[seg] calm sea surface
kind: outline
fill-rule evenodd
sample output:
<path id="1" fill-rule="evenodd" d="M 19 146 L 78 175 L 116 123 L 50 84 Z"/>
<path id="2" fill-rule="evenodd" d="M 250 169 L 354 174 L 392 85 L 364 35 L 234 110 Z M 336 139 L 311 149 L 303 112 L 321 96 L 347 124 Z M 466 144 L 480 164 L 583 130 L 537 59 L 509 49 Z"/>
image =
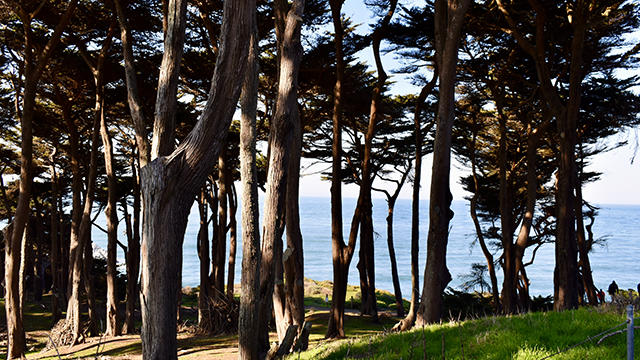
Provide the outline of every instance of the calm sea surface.
<path id="1" fill-rule="evenodd" d="M 640 205 L 601 205 L 601 210 L 593 226 L 594 238 L 607 237 L 605 247 L 596 246 L 590 257 L 595 285 L 605 290 L 614 279 L 621 289 L 635 288 L 640 281 L 640 242 Z M 332 280 L 330 212 L 330 199 L 321 197 L 305 197 L 300 199 L 301 217 L 301 227 L 304 240 L 305 261 L 304 265 L 305 277 L 321 280 Z M 457 289 L 463 282 L 459 275 L 469 274 L 472 263 L 487 263 L 475 238 L 475 232 L 469 213 L 468 201 L 454 201 L 452 207 L 455 215 L 450 224 L 450 233 L 447 251 L 447 265 L 453 278 L 449 286 Z M 410 298 L 411 277 L 410 258 L 411 200 L 399 199 L 395 208 L 394 225 L 394 242 L 403 297 Z M 387 202 L 383 199 L 373 199 L 374 208 L 376 287 L 393 291 L 386 232 Z M 531 295 L 545 295 L 553 294 L 554 244 L 544 246 L 537 251 L 533 264 L 526 268 L 531 281 Z M 193 207 L 184 241 L 183 286 L 197 286 L 199 282 L 199 260 L 196 249 L 196 238 L 199 226 L 197 208 Z M 426 240 L 428 228 L 428 201 L 422 201 L 420 211 L 420 279 L 421 289 L 426 258 Z M 347 238 L 356 199 L 348 198 L 343 200 L 344 216 L 344 233 Z M 358 260 L 356 250 L 349 274 L 349 284 L 358 285 L 359 281 L 356 265 Z M 94 227 L 93 240 L 97 245 L 106 249 L 106 235 Z M 239 238 L 235 274 L 236 282 L 240 282 L 240 268 L 242 253 L 242 242 Z M 531 260 L 531 249 L 525 254 L 525 261 Z M 502 281 L 501 269 L 498 273 L 500 286 Z M 120 230 L 121 242 L 127 242 Z"/>

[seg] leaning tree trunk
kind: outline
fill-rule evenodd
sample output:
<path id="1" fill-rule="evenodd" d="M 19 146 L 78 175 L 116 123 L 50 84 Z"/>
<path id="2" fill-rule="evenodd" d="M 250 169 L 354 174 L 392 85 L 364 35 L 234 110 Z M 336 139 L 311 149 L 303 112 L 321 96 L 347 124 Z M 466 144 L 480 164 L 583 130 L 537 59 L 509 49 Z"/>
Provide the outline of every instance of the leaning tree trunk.
<path id="1" fill-rule="evenodd" d="M 251 0 L 224 2 L 220 52 L 216 64 L 210 93 L 198 122 L 177 149 L 166 157 L 161 150 L 170 148 L 161 144 L 154 145 L 156 159 L 141 168 L 141 176 L 144 210 L 142 249 L 142 285 L 141 298 L 143 323 L 142 334 L 142 350 L 144 359 L 177 359 L 177 353 L 175 300 L 178 294 L 179 276 L 182 264 L 182 246 L 188 216 L 194 197 L 214 167 L 227 135 L 240 92 L 242 78 L 244 74 L 250 34 L 250 16 L 255 10 L 255 3 Z M 170 1 L 164 54 L 159 82 L 158 103 L 175 104 L 181 54 L 184 39 L 186 16 L 186 1 Z M 169 118 L 175 117 L 176 107 L 170 106 L 157 113 L 155 121 L 170 124 Z M 154 133 L 154 141 L 167 141 L 159 133 Z"/>
<path id="2" fill-rule="evenodd" d="M 427 264 L 425 268 L 424 283 L 420 307 L 418 311 L 416 325 L 422 325 L 437 322 L 442 318 L 443 306 L 442 294 L 450 280 L 451 276 L 446 266 L 446 249 L 448 240 L 449 222 L 453 215 L 450 206 L 452 199 L 449 184 L 450 179 L 451 145 L 451 138 L 454 115 L 454 94 L 458 48 L 462 26 L 469 5 L 471 0 L 436 0 L 435 4 L 436 32 L 436 56 L 440 82 L 439 88 L 440 92 L 434 148 L 431 188 L 430 192 L 429 231 L 427 242 Z"/>
<path id="3" fill-rule="evenodd" d="M 252 36 L 251 36 L 247 68 L 242 91 L 241 106 L 242 111 L 240 137 L 240 153 L 242 189 L 242 212 L 241 219 L 242 223 L 243 249 L 240 303 L 238 333 L 239 360 L 258 360 L 259 349 L 257 340 L 259 319 L 258 313 L 259 307 L 260 265 L 261 261 L 258 209 L 259 207 L 257 181 L 256 154 L 256 128 L 258 85 L 258 38 L 256 26 L 256 15 L 254 11 L 251 15 Z"/>

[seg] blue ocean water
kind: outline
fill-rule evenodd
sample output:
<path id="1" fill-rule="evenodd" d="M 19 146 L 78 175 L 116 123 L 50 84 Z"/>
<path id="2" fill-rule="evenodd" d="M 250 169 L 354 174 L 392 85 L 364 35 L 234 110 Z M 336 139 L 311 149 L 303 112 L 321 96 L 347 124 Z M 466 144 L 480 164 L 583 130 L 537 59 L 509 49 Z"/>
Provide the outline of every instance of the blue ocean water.
<path id="1" fill-rule="evenodd" d="M 605 247 L 596 246 L 590 256 L 596 287 L 606 289 L 613 279 L 622 289 L 635 288 L 640 281 L 640 269 L 638 258 L 640 247 L 640 205 L 602 205 L 593 227 L 594 238 L 606 238 Z M 301 228 L 304 240 L 305 263 L 304 267 L 305 277 L 321 280 L 332 280 L 330 197 L 302 197 L 300 201 Z M 475 231 L 469 213 L 469 206 L 467 201 L 453 201 L 452 208 L 455 213 L 450 225 L 450 233 L 447 251 L 447 265 L 453 278 L 449 286 L 457 289 L 465 281 L 459 276 L 470 273 L 471 263 L 487 263 L 475 238 Z M 411 279 L 410 260 L 411 199 L 398 199 L 394 214 L 394 242 L 403 297 L 410 298 Z M 386 231 L 387 204 L 385 199 L 373 199 L 374 209 L 375 248 L 376 288 L 393 291 Z M 526 268 L 531 281 L 531 295 L 553 295 L 554 244 L 549 244 L 542 247 L 536 252 L 534 262 Z M 193 207 L 184 241 L 183 286 L 197 286 L 199 282 L 199 261 L 196 248 L 196 239 L 199 225 L 197 209 Z M 420 208 L 420 290 L 422 286 L 426 257 L 426 240 L 428 228 L 428 201 L 422 200 Z M 343 202 L 345 239 L 348 232 L 356 202 L 355 198 L 345 198 Z M 348 283 L 358 285 L 359 281 L 356 265 L 358 260 L 356 251 L 349 273 Z M 239 235 L 235 276 L 236 282 L 240 282 L 240 268 L 242 253 L 242 243 Z M 93 240 L 100 246 L 106 249 L 106 236 L 94 227 Z M 532 253 L 530 248 L 525 255 L 526 262 L 531 259 Z M 502 282 L 501 270 L 498 270 L 498 283 Z"/>

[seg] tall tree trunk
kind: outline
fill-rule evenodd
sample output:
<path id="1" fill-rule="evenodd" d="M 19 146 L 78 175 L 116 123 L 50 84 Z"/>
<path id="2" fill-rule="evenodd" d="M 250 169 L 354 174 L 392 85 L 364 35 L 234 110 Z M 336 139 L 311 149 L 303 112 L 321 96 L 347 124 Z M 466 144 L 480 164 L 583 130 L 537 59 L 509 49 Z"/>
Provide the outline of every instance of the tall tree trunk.
<path id="1" fill-rule="evenodd" d="M 494 311 L 499 312 L 501 311 L 501 306 L 498 285 L 493 256 L 486 244 L 483 233 L 477 214 L 477 200 L 479 191 L 479 187 L 476 169 L 477 167 L 477 163 L 475 155 L 476 147 L 476 140 L 477 132 L 474 130 L 471 148 L 471 157 L 472 175 L 474 182 L 474 194 L 470 200 L 470 214 L 473 221 L 477 237 L 483 253 L 487 261 L 487 268 L 490 276 L 492 296 L 492 300 Z"/>
<path id="2" fill-rule="evenodd" d="M 393 284 L 396 303 L 396 316 L 400 317 L 404 317 L 404 307 L 398 274 L 396 258 L 393 237 L 393 217 L 396 198 L 388 199 L 387 233 L 387 242 L 390 258 Z"/>
<path id="3" fill-rule="evenodd" d="M 336 83 L 334 87 L 333 131 L 332 152 L 331 219 L 333 278 L 333 284 L 331 306 L 327 330 L 325 338 L 344 338 L 344 314 L 347 283 L 349 268 L 355 247 L 355 243 L 359 219 L 353 222 L 348 244 L 344 243 L 342 224 L 342 190 L 341 186 L 342 178 L 341 172 L 342 168 L 342 127 L 343 107 L 342 88 L 344 80 L 345 64 L 343 50 L 344 29 L 341 19 L 342 0 L 329 0 L 331 10 L 335 36 L 336 64 Z"/>
<path id="4" fill-rule="evenodd" d="M 117 181 L 114 166 L 112 143 L 104 117 L 102 117 L 101 128 L 100 128 L 104 152 L 108 187 L 108 202 L 105 212 L 106 216 L 108 237 L 107 251 L 108 255 L 107 260 L 107 297 L 106 320 L 106 330 L 105 332 L 107 336 L 115 336 L 120 335 L 120 327 L 118 317 L 117 271 L 117 247 L 118 227 L 117 204 L 118 197 L 117 190 Z"/>
<path id="5" fill-rule="evenodd" d="M 177 359 L 175 300 L 178 294 L 179 276 L 182 263 L 182 245 L 188 216 L 193 199 L 213 168 L 224 143 L 239 95 L 242 76 L 244 72 L 250 33 L 249 18 L 255 10 L 255 4 L 252 0 L 224 2 L 220 53 L 213 76 L 211 91 L 198 122 L 177 149 L 165 157 L 164 150 L 173 148 L 162 144 L 154 144 L 154 160 L 141 167 L 141 188 L 143 193 L 142 286 L 141 298 L 143 325 L 142 331 L 143 357 L 147 359 Z M 175 104 L 176 88 L 184 36 L 186 16 L 186 1 L 170 1 L 167 7 L 169 12 L 165 38 L 165 54 L 160 72 L 159 87 L 165 86 L 171 89 L 158 90 L 158 101 L 167 104 Z M 131 80 L 135 75 L 132 53 L 125 56 L 129 94 L 135 93 Z M 166 125 L 173 123 L 168 119 L 176 116 L 176 107 L 170 106 L 156 114 L 156 120 Z M 147 134 L 139 132 L 137 128 L 145 129 L 140 116 L 134 116 L 136 127 L 136 138 L 143 138 Z M 127 21 L 120 3 L 116 0 L 121 24 Z M 125 27 L 121 26 L 123 42 L 131 40 Z M 167 137 L 159 137 L 162 132 L 154 133 L 154 141 L 166 141 Z"/>
<path id="6" fill-rule="evenodd" d="M 23 106 L 21 120 L 21 151 L 19 192 L 15 216 L 12 222 L 12 228 L 8 227 L 5 236 L 6 241 L 5 248 L 6 253 L 5 264 L 5 284 L 6 288 L 5 301 L 5 306 L 7 325 L 7 359 L 23 358 L 26 344 L 19 292 L 19 270 L 21 255 L 21 244 L 24 230 L 30 215 L 30 203 L 32 176 L 33 123 L 37 84 L 51 55 L 57 46 L 63 31 L 69 22 L 74 12 L 77 0 L 71 0 L 68 7 L 43 50 L 37 57 L 33 54 L 35 41 L 31 26 L 32 14 L 26 13 L 20 6 L 16 10 L 23 24 L 25 45 L 24 66 L 24 73 L 26 77 L 23 98 Z"/>
<path id="7" fill-rule="evenodd" d="M 210 321 L 210 312 L 209 305 L 210 297 L 209 264 L 210 260 L 209 253 L 208 212 L 208 206 L 206 202 L 206 185 L 201 188 L 198 200 L 198 206 L 200 218 L 200 226 L 198 234 L 198 245 L 197 249 L 200 262 L 200 290 L 198 294 L 198 326 L 205 331 L 209 331 L 211 326 Z"/>
<path id="8" fill-rule="evenodd" d="M 135 310 L 138 297 L 138 278 L 140 266 L 140 226 L 141 202 L 139 180 L 136 169 L 135 159 L 131 158 L 131 164 L 133 191 L 133 226 L 131 223 L 131 217 L 127 212 L 127 206 L 126 201 L 123 207 L 125 210 L 125 217 L 127 228 L 128 239 L 126 261 L 127 272 L 126 303 L 125 321 L 122 330 L 122 334 L 135 333 Z"/>
<path id="9" fill-rule="evenodd" d="M 401 331 L 405 331 L 411 328 L 415 323 L 420 296 L 419 287 L 419 225 L 420 223 L 419 214 L 421 179 L 424 135 L 427 131 L 423 132 L 422 127 L 421 115 L 423 110 L 424 104 L 428 96 L 433 90 L 437 81 L 437 69 L 434 69 L 434 74 L 430 82 L 423 87 L 416 101 L 414 111 L 415 151 L 415 169 L 412 192 L 411 240 L 411 284 L 412 291 L 410 307 L 405 318 L 394 327 Z M 432 123 L 426 130 L 430 130 L 434 123 Z"/>
<path id="10" fill-rule="evenodd" d="M 227 199 L 228 195 L 227 186 L 228 182 L 226 143 L 219 156 L 218 165 L 218 177 L 219 181 L 218 196 L 218 221 L 217 234 L 212 248 L 213 254 L 211 255 L 215 257 L 214 264 L 212 271 L 214 276 L 213 279 L 214 292 L 212 295 L 214 299 L 222 298 L 225 293 L 225 269 L 226 261 L 227 225 L 228 203 Z"/>
<path id="11" fill-rule="evenodd" d="M 498 118 L 500 131 L 498 160 L 499 164 L 499 176 L 500 180 L 499 201 L 501 233 L 501 240 L 503 249 L 502 262 L 503 276 L 502 301 L 502 311 L 507 314 L 515 313 L 518 309 L 516 255 L 516 250 L 513 241 L 513 204 L 511 195 L 512 191 L 511 180 L 508 175 L 509 171 L 507 136 L 507 130 L 506 117 L 502 110 L 501 103 L 499 100 L 497 104 Z"/>
<path id="12" fill-rule="evenodd" d="M 574 173 L 576 177 L 575 184 L 575 207 L 577 231 L 577 242 L 579 254 L 579 259 L 578 266 L 581 271 L 580 274 L 583 282 L 581 285 L 583 286 L 586 293 L 589 304 L 593 306 L 598 305 L 598 300 L 596 294 L 597 289 L 595 287 L 593 282 L 592 271 L 589 258 L 589 254 L 590 248 L 587 243 L 582 206 L 583 205 L 582 188 L 582 174 L 583 170 L 582 157 L 580 159 L 580 169 L 576 165 L 576 170 Z"/>
<path id="13" fill-rule="evenodd" d="M 229 304 L 233 304 L 234 300 L 235 284 L 235 268 L 237 249 L 237 195 L 231 174 L 229 173 L 227 177 L 228 185 L 227 183 L 227 188 L 231 190 L 228 195 L 229 209 L 229 232 L 230 236 L 229 241 L 229 250 L 228 269 L 227 286 L 226 293 Z"/>
<path id="14" fill-rule="evenodd" d="M 111 140 L 106 123 L 104 112 L 104 64 L 109 52 L 117 24 L 115 14 L 111 19 L 110 26 L 97 59 L 93 59 L 86 49 L 84 44 L 80 42 L 76 44 L 84 60 L 92 72 L 96 88 L 94 117 L 100 117 L 100 135 L 102 140 L 108 188 L 107 205 L 105 212 L 106 217 L 108 242 L 107 249 L 107 297 L 106 320 L 106 333 L 109 337 L 121 334 L 117 316 L 117 271 L 116 267 L 117 259 L 117 227 L 118 223 L 117 210 L 117 181 L 114 166 L 113 152 Z"/>
<path id="15" fill-rule="evenodd" d="M 282 226 L 284 222 L 284 208 L 290 157 L 290 153 L 293 146 L 295 134 L 295 123 L 299 116 L 297 99 L 298 79 L 298 72 L 302 55 L 302 46 L 300 41 L 301 21 L 305 4 L 304 0 L 294 0 L 287 15 L 282 42 L 282 54 L 280 58 L 280 74 L 278 82 L 278 92 L 275 112 L 272 123 L 270 137 L 271 141 L 266 195 L 264 208 L 262 258 L 260 289 L 261 296 L 260 311 L 259 340 L 263 349 L 268 347 L 268 320 L 271 315 L 271 299 L 274 287 L 274 273 L 276 266 L 274 260 L 280 258 L 282 253 Z"/>
<path id="16" fill-rule="evenodd" d="M 49 168 L 51 179 L 51 207 L 50 211 L 51 215 L 51 229 L 50 233 L 51 237 L 51 263 L 52 283 L 51 298 L 52 320 L 52 326 L 56 324 L 61 318 L 60 303 L 60 298 L 63 294 L 60 290 L 61 285 L 61 281 L 59 265 L 60 255 L 60 237 L 58 229 L 59 220 L 58 216 L 57 207 L 59 194 L 58 193 L 58 179 L 55 164 L 55 156 L 57 152 L 57 148 L 54 148 L 52 152 L 49 156 Z"/>
<path id="17" fill-rule="evenodd" d="M 583 53 L 589 15 L 591 10 L 584 0 L 577 0 L 570 14 L 570 23 L 574 33 L 571 41 L 569 71 L 569 89 L 566 104 L 562 100 L 552 79 L 547 62 L 546 39 L 547 14 L 543 5 L 537 2 L 530 2 L 535 12 L 536 37 L 534 43 L 524 36 L 502 0 L 497 0 L 497 4 L 510 26 L 510 32 L 516 39 L 519 45 L 533 58 L 543 99 L 555 118 L 560 139 L 558 164 L 556 198 L 556 216 L 557 220 L 555 250 L 556 266 L 554 272 L 554 309 L 559 311 L 578 307 L 578 295 L 577 286 L 578 282 L 575 204 L 575 162 L 576 128 L 579 112 L 581 94 L 580 89 L 583 76 Z"/>
<path id="18" fill-rule="evenodd" d="M 436 322 L 442 318 L 443 306 L 442 294 L 451 279 L 451 275 L 446 266 L 446 250 L 448 239 L 449 222 L 453 215 L 450 206 L 452 199 L 449 183 L 450 179 L 451 138 L 454 115 L 454 94 L 458 48 L 463 21 L 471 0 L 436 0 L 435 4 L 436 34 L 436 56 L 440 82 L 439 88 L 440 92 L 434 148 L 431 188 L 430 192 L 429 231 L 427 242 L 427 264 L 425 268 L 424 284 L 420 306 L 418 310 L 416 324 L 420 325 Z"/>
<path id="19" fill-rule="evenodd" d="M 44 236 L 44 209 L 40 200 L 35 197 L 34 201 L 36 208 L 36 240 L 35 245 L 37 249 L 34 252 L 33 266 L 34 272 L 34 285 L 33 283 L 34 298 L 36 302 L 40 303 L 42 299 L 43 287 L 44 287 L 43 280 L 44 282 L 43 275 L 44 273 L 42 265 Z"/>
<path id="20" fill-rule="evenodd" d="M 259 309 L 260 264 L 261 260 L 258 210 L 259 206 L 257 183 L 256 152 L 256 126 L 259 66 L 258 59 L 258 37 L 256 25 L 256 15 L 254 10 L 251 14 L 250 23 L 252 28 L 247 67 L 242 90 L 241 105 L 242 111 L 240 137 L 240 152 L 242 191 L 242 211 L 241 220 L 242 224 L 243 248 L 240 306 L 239 315 L 238 336 L 239 360 L 257 360 L 259 355 L 258 337 Z"/>

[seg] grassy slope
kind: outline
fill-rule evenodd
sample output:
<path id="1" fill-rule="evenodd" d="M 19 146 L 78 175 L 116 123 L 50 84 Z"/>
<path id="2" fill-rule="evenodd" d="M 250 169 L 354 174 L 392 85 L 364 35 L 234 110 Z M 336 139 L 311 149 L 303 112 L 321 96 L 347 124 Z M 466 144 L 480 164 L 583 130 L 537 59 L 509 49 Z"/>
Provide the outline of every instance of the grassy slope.
<path id="1" fill-rule="evenodd" d="M 560 313 L 554 312 L 540 312 L 508 317 L 490 317 L 461 322 L 454 321 L 438 325 L 415 329 L 407 333 L 369 336 L 358 340 L 350 340 L 323 345 L 300 355 L 299 359 L 445 359 L 541 359 L 558 351 L 579 343 L 602 332 L 625 322 L 627 316 L 619 311 L 587 308 Z M 626 332 L 605 339 L 600 346 L 596 344 L 600 337 L 554 357 L 552 359 L 622 359 L 626 357 Z M 636 336 L 635 348 L 640 348 L 640 340 Z M 298 353 L 289 357 L 298 360 Z M 626 324 L 617 329 L 626 329 Z"/>

